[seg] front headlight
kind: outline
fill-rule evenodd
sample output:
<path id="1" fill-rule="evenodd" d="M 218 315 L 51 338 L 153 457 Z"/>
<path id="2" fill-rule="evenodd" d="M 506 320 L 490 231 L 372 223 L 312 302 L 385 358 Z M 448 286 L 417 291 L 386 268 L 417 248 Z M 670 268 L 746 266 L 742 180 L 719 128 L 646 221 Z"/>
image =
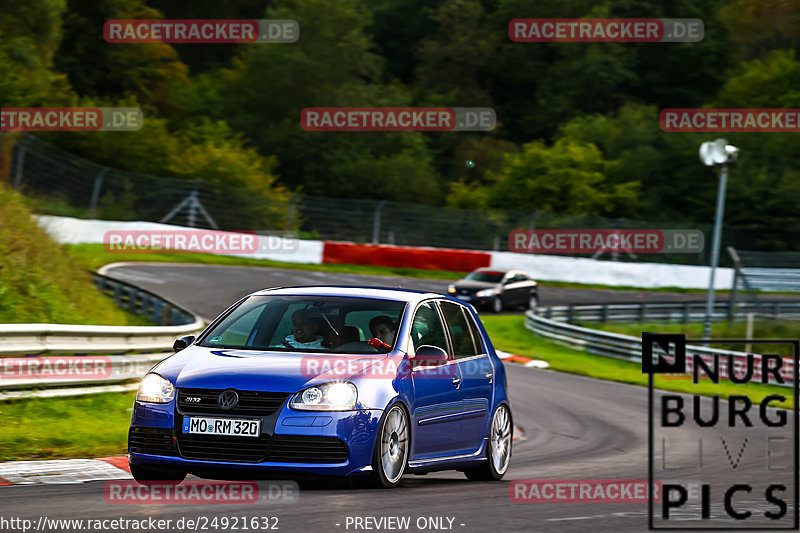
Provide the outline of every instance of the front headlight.
<path id="1" fill-rule="evenodd" d="M 487 297 L 495 295 L 496 291 L 496 289 L 487 289 L 479 291 L 476 294 L 477 297 Z"/>
<path id="2" fill-rule="evenodd" d="M 449 285 L 447 291 L 450 294 L 454 294 L 456 291 L 456 289 L 454 285 Z"/>
<path id="3" fill-rule="evenodd" d="M 140 385 L 136 397 L 136 401 L 151 403 L 160 403 L 162 404 L 171 402 L 174 397 L 175 390 L 173 385 L 170 381 L 155 373 L 150 373 L 145 376 Z"/>
<path id="4" fill-rule="evenodd" d="M 335 382 L 326 384 L 310 387 L 296 394 L 292 399 L 290 403 L 290 408 L 301 410 L 332 411 L 344 411 L 354 409 L 357 397 L 357 389 L 353 384 L 346 382 Z"/>

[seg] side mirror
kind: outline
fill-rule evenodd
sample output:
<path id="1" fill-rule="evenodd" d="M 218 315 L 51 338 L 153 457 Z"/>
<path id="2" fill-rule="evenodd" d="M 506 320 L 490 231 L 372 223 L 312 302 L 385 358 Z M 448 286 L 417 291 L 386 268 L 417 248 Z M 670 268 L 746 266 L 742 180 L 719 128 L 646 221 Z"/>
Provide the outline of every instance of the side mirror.
<path id="1" fill-rule="evenodd" d="M 173 351 L 177 352 L 182 350 L 189 346 L 189 345 L 193 343 L 196 337 L 191 335 L 183 336 L 176 339 L 173 345 Z"/>
<path id="2" fill-rule="evenodd" d="M 415 364 L 441 364 L 447 362 L 449 359 L 448 354 L 441 348 L 430 345 L 421 345 L 416 351 L 414 358 Z"/>

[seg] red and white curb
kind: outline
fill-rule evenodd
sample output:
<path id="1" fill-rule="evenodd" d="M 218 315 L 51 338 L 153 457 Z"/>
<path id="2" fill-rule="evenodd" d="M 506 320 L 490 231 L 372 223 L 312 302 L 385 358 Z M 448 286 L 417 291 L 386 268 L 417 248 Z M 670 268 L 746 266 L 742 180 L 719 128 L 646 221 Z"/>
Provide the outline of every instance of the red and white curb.
<path id="1" fill-rule="evenodd" d="M 132 479 L 129 470 L 127 456 L 92 459 L 50 460 L 38 461 L 16 461 L 4 463 L 0 463 L 0 486 L 7 485 L 62 484 L 75 484 L 91 481 Z"/>
<path id="2" fill-rule="evenodd" d="M 549 368 L 549 363 L 543 360 L 532 359 L 525 357 L 511 354 L 507 352 L 496 350 L 496 353 L 501 360 L 515 362 L 523 364 L 523 366 L 531 368 Z"/>

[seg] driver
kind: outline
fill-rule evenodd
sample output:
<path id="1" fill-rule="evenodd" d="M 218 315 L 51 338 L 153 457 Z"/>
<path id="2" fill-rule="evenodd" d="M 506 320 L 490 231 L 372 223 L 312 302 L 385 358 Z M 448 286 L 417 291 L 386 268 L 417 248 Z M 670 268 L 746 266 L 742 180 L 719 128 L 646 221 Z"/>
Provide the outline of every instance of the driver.
<path id="1" fill-rule="evenodd" d="M 370 320 L 369 327 L 373 337 L 367 343 L 378 349 L 389 350 L 394 343 L 396 332 L 396 328 L 394 323 L 390 317 L 385 315 L 379 315 Z"/>
<path id="2" fill-rule="evenodd" d="M 322 344 L 323 340 L 322 336 L 318 334 L 319 330 L 319 323 L 314 319 L 309 311 L 305 309 L 301 309 L 294 312 L 292 316 L 293 329 L 291 334 L 286 337 L 283 342 L 291 347 L 305 349 L 316 349 L 325 348 Z"/>

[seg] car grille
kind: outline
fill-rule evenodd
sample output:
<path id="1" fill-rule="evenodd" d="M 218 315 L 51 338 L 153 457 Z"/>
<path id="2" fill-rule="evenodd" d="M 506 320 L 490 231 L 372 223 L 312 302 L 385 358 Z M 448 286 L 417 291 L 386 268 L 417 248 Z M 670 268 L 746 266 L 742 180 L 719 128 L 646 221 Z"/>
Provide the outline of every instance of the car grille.
<path id="1" fill-rule="evenodd" d="M 269 460 L 276 462 L 309 463 L 315 462 L 320 463 L 341 463 L 347 461 L 347 448 L 344 442 L 337 438 L 329 437 L 282 435 L 275 435 L 272 440 L 269 451 Z"/>
<path id="2" fill-rule="evenodd" d="M 226 389 L 178 389 L 178 405 L 181 411 L 188 414 L 233 414 L 267 416 L 279 410 L 290 395 L 285 393 L 254 391 L 236 391 L 239 396 L 239 402 L 234 408 L 226 410 L 221 409 L 217 402 L 217 397 Z M 194 402 L 187 401 L 187 397 L 200 398 L 200 401 Z"/>
<path id="3" fill-rule="evenodd" d="M 176 455 L 176 450 L 171 429 L 147 428 L 131 428 L 129 432 L 129 436 L 128 440 L 130 452 L 147 454 L 173 456 Z"/>
<path id="4" fill-rule="evenodd" d="M 253 463 L 265 461 L 269 438 L 265 437 L 254 438 L 211 435 L 179 434 L 177 438 L 181 456 L 188 459 L 215 461 L 240 462 L 248 462 Z"/>
<path id="5" fill-rule="evenodd" d="M 271 438 L 264 436 L 257 438 L 187 434 L 179 434 L 177 438 L 181 456 L 188 459 L 214 461 L 257 463 L 263 461 L 294 463 L 341 463 L 347 461 L 347 447 L 342 440 L 331 437 L 276 435 Z"/>

